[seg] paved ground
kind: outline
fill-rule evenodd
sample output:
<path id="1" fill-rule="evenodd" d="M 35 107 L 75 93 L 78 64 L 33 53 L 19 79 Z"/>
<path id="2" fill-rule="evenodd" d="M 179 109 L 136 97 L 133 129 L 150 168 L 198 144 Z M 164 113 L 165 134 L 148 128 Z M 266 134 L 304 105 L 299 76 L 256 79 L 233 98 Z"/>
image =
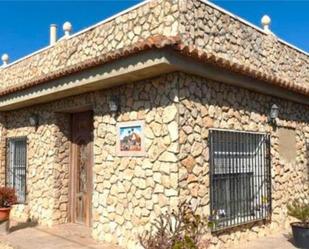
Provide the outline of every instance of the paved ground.
<path id="1" fill-rule="evenodd" d="M 108 244 L 97 244 L 90 236 L 89 230 L 82 226 L 75 224 L 71 224 L 59 225 L 52 228 L 48 228 L 37 226 L 36 224 L 24 226 L 12 226 L 7 234 L 8 227 L 6 223 L 0 225 L 0 249 L 79 249 L 119 249 L 121 248 Z M 266 237 L 260 238 L 250 242 L 245 242 L 235 248 L 240 249 L 293 249 L 297 248 L 293 244 L 289 231 L 274 235 Z"/>
<path id="2" fill-rule="evenodd" d="M 10 246 L 7 242 L 1 241 L 0 242 L 0 249 L 12 249 L 14 248 Z"/>
<path id="3" fill-rule="evenodd" d="M 19 229 L 14 229 L 10 232 L 6 234 L 4 224 L 2 224 L 0 228 L 0 249 L 12 249 L 7 245 L 9 244 L 15 249 L 83 249 L 121 249 L 113 245 L 107 244 L 100 244 L 95 242 L 90 236 L 89 230 L 82 226 L 75 224 L 71 224 L 59 225 L 52 228 L 47 228 L 38 226 L 28 227 L 23 227 Z"/>
<path id="4" fill-rule="evenodd" d="M 282 233 L 274 235 L 269 235 L 271 236 L 261 238 L 245 243 L 244 242 L 241 246 L 237 246 L 237 249 L 294 249 L 296 248 L 293 244 L 292 236 L 289 231 L 287 231 Z"/>

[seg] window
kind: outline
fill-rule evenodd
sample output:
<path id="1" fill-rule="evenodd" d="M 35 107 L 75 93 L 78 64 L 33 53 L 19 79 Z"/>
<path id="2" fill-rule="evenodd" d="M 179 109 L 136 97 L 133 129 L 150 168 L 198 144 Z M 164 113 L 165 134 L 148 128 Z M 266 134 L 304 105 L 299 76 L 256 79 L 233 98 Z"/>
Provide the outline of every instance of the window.
<path id="1" fill-rule="evenodd" d="M 271 196 L 270 157 L 270 150 L 269 135 L 260 133 L 251 133 L 231 131 L 219 130 L 211 129 L 209 138 L 210 146 L 210 173 L 211 189 L 210 193 L 211 203 L 211 218 L 214 225 L 213 230 L 218 230 L 258 220 L 266 219 L 269 217 L 271 208 Z"/>
<path id="2" fill-rule="evenodd" d="M 15 188 L 18 199 L 18 202 L 22 203 L 25 202 L 26 196 L 26 140 L 25 136 L 20 138 L 13 138 L 8 140 L 8 149 L 7 164 L 6 181 L 6 185 Z"/>

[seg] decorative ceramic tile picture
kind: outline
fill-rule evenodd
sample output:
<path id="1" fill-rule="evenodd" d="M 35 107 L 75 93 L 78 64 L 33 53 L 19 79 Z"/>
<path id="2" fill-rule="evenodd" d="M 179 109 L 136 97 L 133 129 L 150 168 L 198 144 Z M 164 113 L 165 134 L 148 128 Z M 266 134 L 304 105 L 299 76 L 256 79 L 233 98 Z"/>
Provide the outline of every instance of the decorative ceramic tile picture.
<path id="1" fill-rule="evenodd" d="M 145 155 L 144 142 L 144 121 L 133 121 L 131 122 L 122 122 L 117 124 L 117 154 L 120 156 L 141 156 Z"/>

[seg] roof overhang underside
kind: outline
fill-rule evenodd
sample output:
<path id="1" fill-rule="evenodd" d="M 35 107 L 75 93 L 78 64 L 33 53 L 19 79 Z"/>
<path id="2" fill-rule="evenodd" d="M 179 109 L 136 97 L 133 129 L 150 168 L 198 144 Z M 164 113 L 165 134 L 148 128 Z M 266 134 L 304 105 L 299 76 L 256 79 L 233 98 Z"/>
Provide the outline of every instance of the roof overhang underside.
<path id="1" fill-rule="evenodd" d="M 97 90 L 104 89 L 141 80 L 157 76 L 166 73 L 179 71 L 201 76 L 212 80 L 229 84 L 265 94 L 286 99 L 303 104 L 309 105 L 309 98 L 305 95 L 300 94 L 278 86 L 218 67 L 212 64 L 206 64 L 183 55 L 172 49 L 168 48 L 154 49 L 139 53 L 117 60 L 67 76 L 66 76 L 16 92 L 11 93 L 0 97 L 0 111 L 7 111 L 56 100 L 67 97 Z"/>

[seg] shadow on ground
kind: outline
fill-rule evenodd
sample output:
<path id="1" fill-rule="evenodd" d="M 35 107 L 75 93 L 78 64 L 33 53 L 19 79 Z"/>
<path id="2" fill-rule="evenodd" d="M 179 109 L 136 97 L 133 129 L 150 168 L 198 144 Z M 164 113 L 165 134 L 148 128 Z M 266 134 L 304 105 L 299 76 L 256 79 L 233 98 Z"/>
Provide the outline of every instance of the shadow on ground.
<path id="1" fill-rule="evenodd" d="M 283 234 L 284 238 L 286 238 L 286 240 L 294 246 L 296 247 L 296 245 L 295 245 L 292 233 L 288 232 Z"/>
<path id="2" fill-rule="evenodd" d="M 35 220 L 28 220 L 25 222 L 19 222 L 13 221 L 7 220 L 9 221 L 1 221 L 0 223 L 0 227 L 2 227 L 2 229 L 1 230 L 7 234 L 12 233 L 19 230 L 27 228 L 35 227 L 38 226 L 38 222 Z"/>

